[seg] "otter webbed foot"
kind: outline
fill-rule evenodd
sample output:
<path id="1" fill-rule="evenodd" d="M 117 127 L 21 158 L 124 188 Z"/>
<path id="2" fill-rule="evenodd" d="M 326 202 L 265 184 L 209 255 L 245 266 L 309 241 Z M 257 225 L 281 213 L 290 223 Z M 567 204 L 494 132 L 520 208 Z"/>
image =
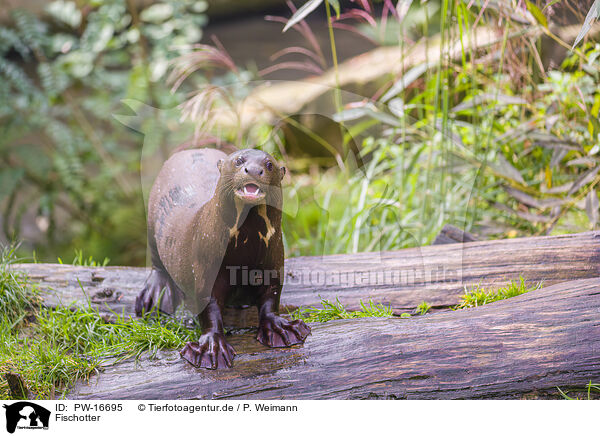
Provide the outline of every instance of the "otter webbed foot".
<path id="1" fill-rule="evenodd" d="M 288 347 L 294 345 L 303 343 L 308 335 L 311 333 L 311 328 L 301 320 L 289 321 L 280 316 L 273 315 L 263 317 L 260 321 L 257 340 L 264 345 L 271 347 Z"/>
<path id="2" fill-rule="evenodd" d="M 163 312 L 169 314 L 173 314 L 175 310 L 182 300 L 181 292 L 171 280 L 167 273 L 161 270 L 153 268 L 145 283 L 144 287 L 136 298 L 135 305 L 135 311 L 137 316 L 141 316 L 150 312 L 155 307 L 159 305 L 158 309 Z"/>
<path id="3" fill-rule="evenodd" d="M 201 336 L 198 342 L 188 342 L 180 352 L 181 357 L 188 361 L 191 364 L 197 367 L 211 369 L 216 369 L 224 367 L 232 367 L 234 357 L 236 353 L 232 346 L 228 344 L 222 333 L 206 333 Z"/>

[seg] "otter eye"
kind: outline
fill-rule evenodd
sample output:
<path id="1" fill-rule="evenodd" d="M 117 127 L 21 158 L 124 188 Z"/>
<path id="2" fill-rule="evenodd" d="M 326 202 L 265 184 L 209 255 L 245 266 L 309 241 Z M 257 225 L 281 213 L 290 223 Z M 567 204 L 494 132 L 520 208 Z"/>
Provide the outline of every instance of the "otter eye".
<path id="1" fill-rule="evenodd" d="M 273 165 L 272 162 L 268 161 L 267 160 L 266 167 L 268 171 L 271 171 L 273 169 Z"/>
<path id="2" fill-rule="evenodd" d="M 238 157 L 235 162 L 236 167 L 237 166 L 241 166 L 244 163 L 244 159 L 242 157 Z"/>

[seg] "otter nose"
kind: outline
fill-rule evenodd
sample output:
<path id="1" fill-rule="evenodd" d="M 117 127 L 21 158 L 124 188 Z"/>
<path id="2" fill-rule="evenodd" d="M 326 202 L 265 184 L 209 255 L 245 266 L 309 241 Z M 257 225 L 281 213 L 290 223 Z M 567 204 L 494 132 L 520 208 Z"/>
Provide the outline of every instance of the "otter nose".
<path id="1" fill-rule="evenodd" d="M 250 164 L 245 166 L 244 171 L 248 174 L 249 174 L 257 178 L 259 178 L 263 175 L 264 171 L 264 170 L 261 166 L 254 164 Z"/>

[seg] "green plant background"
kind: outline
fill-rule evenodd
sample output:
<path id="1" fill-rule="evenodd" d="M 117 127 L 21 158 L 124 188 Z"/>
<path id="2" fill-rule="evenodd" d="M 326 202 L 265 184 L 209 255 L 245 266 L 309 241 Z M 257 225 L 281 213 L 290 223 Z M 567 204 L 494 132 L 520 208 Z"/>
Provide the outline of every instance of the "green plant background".
<path id="1" fill-rule="evenodd" d="M 512 36 L 539 27 L 551 34 L 552 6 L 528 4 L 523 12 L 536 20 L 527 23 L 511 18 L 498 7 L 468 7 L 464 2 L 444 0 L 409 6 L 404 22 L 388 13 L 386 28 L 374 10 L 370 12 L 375 25 L 357 24 L 355 28 L 383 45 L 409 44 L 399 36 L 408 35 L 414 40 L 440 32 L 441 38 L 466 40 L 473 25 L 497 27 L 500 43 L 480 54 L 464 50 L 460 60 L 452 60 L 441 50 L 437 65 L 415 74 L 407 71 L 402 87 L 389 80 L 371 107 L 339 108 L 337 119 L 353 121 L 351 133 L 359 142 L 360 155 L 369 163 L 360 171 L 342 170 L 337 165 L 318 166 L 286 154 L 285 138 L 270 124 L 255 126 L 247 132 L 219 132 L 227 139 L 243 145 L 259 144 L 286 161 L 292 170 L 288 192 L 300 203 L 297 213 L 283 217 L 287 256 L 395 249 L 430 243 L 445 223 L 451 223 L 486 238 L 582 231 L 595 228 L 598 220 L 597 174 L 600 95 L 597 84 L 600 47 L 587 39 L 559 65 L 541 68 L 543 38 L 530 38 L 526 49 L 519 48 L 527 39 Z M 0 201 L 4 241 L 21 240 L 23 257 L 40 261 L 72 260 L 75 250 L 84 250 L 86 258 L 109 259 L 112 264 L 142 265 L 146 262 L 145 213 L 140 182 L 141 151 L 167 156 L 169 148 L 191 138 L 194 122 L 181 122 L 178 106 L 189 98 L 189 93 L 211 85 L 229 84 L 233 100 L 251 91 L 251 79 L 260 78 L 250 65 L 224 71 L 205 59 L 174 92 L 167 80 L 173 59 L 196 50 L 188 45 L 200 42 L 207 19 L 205 1 L 165 0 L 144 8 L 123 0 L 49 2 L 42 17 L 18 9 L 11 11 L 10 22 L 0 25 Z M 126 127 L 115 115 L 127 117 L 144 105 L 159 109 L 139 119 L 136 128 Z M 322 67 L 337 66 L 335 52 L 321 46 Z M 22 225 L 26 215 L 35 217 L 34 237 Z M 368 133 L 375 125 L 380 133 L 373 137 Z"/>

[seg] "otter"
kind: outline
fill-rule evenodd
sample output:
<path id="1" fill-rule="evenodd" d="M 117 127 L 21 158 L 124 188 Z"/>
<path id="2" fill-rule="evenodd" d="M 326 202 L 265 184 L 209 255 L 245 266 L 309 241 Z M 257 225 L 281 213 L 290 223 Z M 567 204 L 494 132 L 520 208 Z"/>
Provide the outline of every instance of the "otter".
<path id="1" fill-rule="evenodd" d="M 188 342 L 180 352 L 181 356 L 194 366 L 211 369 L 232 367 L 235 352 L 225 339 L 223 328 L 222 313 L 226 300 L 233 295 L 242 295 L 246 302 L 257 307 L 259 312 L 258 341 L 269 347 L 284 347 L 302 343 L 310 333 L 310 327 L 300 320 L 289 321 L 278 315 L 283 279 L 284 250 L 281 229 L 282 202 L 281 181 L 286 171 L 271 155 L 255 149 L 244 149 L 228 154 L 214 148 L 176 151 L 164 164 L 155 181 L 150 194 L 148 209 L 148 238 L 152 267 L 143 289 L 136 298 L 135 309 L 139 317 L 155 308 L 163 312 L 172 313 L 182 301 L 198 317 L 202 327 L 202 335 L 197 342 Z"/>

